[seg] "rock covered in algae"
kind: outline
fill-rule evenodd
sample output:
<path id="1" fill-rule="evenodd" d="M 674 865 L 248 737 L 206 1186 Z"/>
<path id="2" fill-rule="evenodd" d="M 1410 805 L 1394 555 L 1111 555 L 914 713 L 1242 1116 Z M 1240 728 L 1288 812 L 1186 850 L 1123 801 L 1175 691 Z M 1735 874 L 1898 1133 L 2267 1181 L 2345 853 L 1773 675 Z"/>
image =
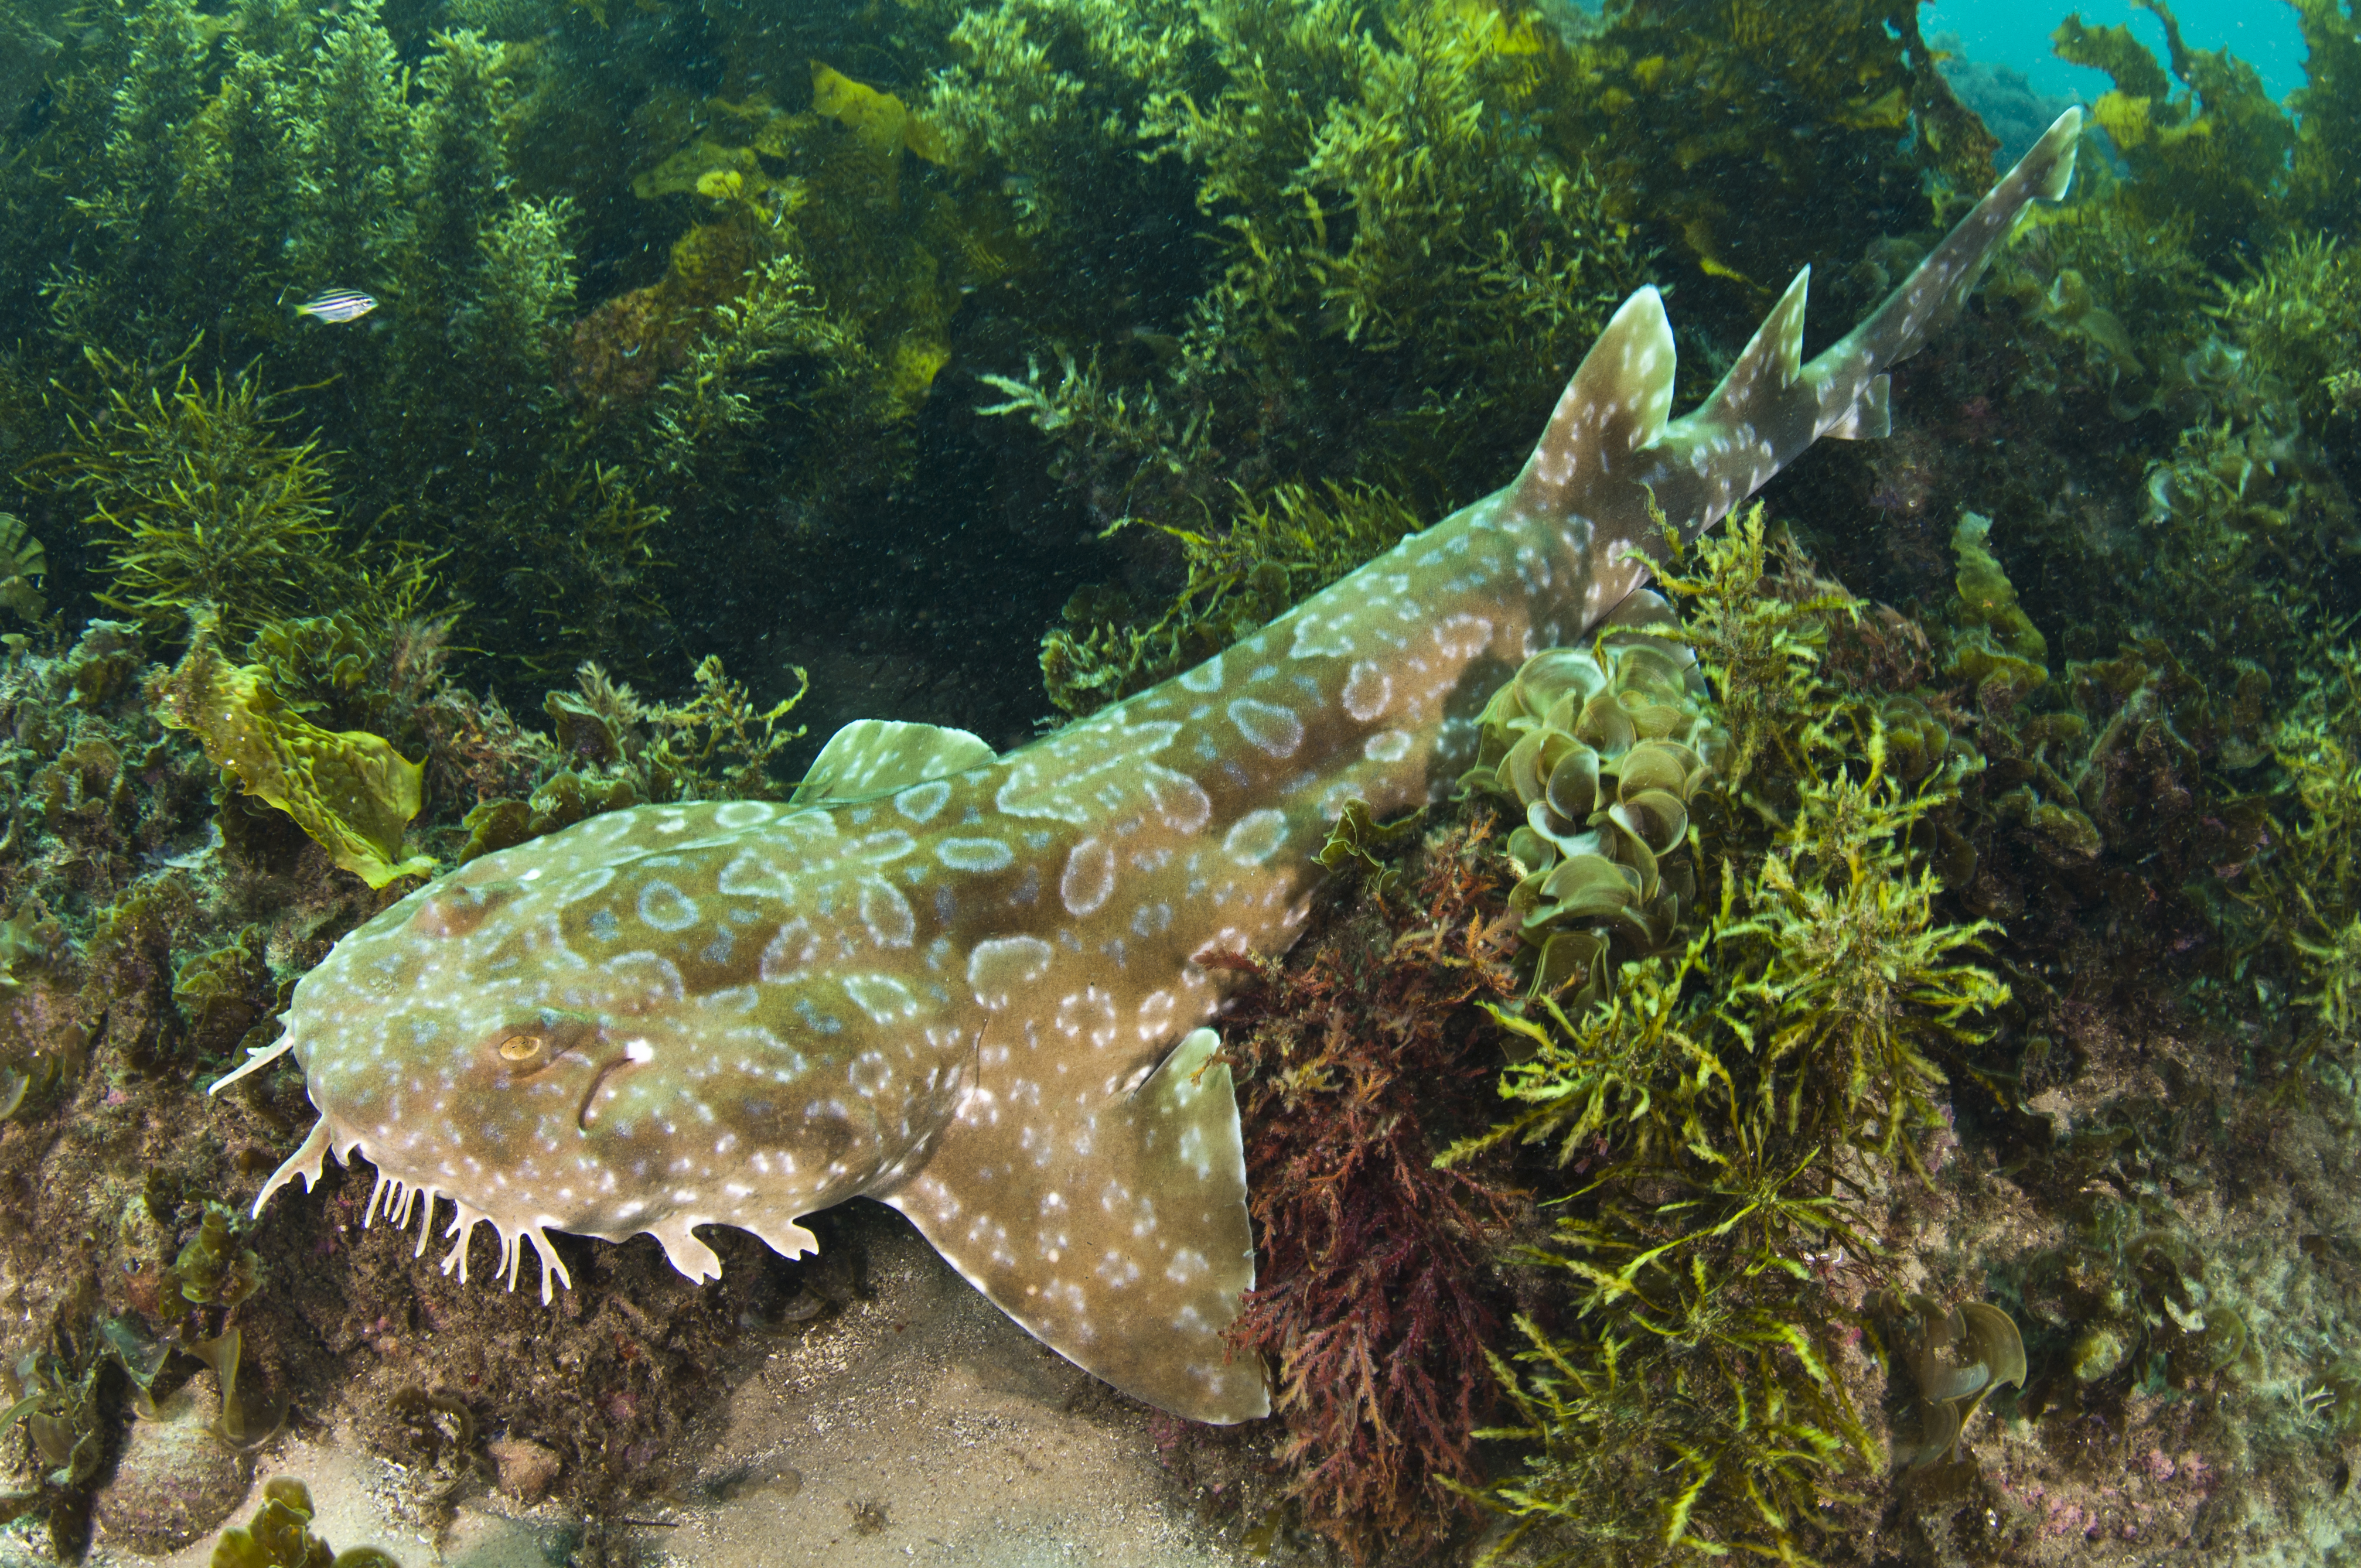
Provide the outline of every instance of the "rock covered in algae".
<path id="1" fill-rule="evenodd" d="M 93 1515 L 105 1536 L 135 1552 L 158 1555 L 179 1550 L 221 1524 L 246 1497 L 252 1478 L 247 1460 L 214 1431 L 219 1404 L 202 1376 L 157 1405 L 155 1417 L 134 1421 L 114 1476 L 93 1497 Z"/>

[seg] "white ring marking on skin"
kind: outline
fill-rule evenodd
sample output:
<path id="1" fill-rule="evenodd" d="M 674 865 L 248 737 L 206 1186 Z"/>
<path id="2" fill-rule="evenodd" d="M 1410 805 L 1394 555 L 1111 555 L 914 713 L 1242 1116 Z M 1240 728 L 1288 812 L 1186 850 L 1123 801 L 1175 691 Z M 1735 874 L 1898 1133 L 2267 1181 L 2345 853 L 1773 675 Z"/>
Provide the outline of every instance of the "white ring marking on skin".
<path id="1" fill-rule="evenodd" d="M 1228 717 L 1245 739 L 1261 751 L 1275 758 L 1289 758 L 1299 749 L 1304 737 L 1301 718 L 1291 708 L 1247 698 L 1232 700 L 1226 709 Z"/>
<path id="2" fill-rule="evenodd" d="M 1212 814 L 1212 803 L 1204 789 L 1192 777 L 1160 764 L 1151 763 L 1143 766 L 1139 776 L 1153 806 L 1166 826 L 1175 833 L 1191 836 L 1204 828 Z"/>
<path id="3" fill-rule="evenodd" d="M 1014 861 L 1014 850 L 1000 839 L 975 838 L 953 838 L 942 840 L 937 847 L 936 857 L 946 866 L 957 871 L 980 873 L 1003 870 Z"/>
<path id="4" fill-rule="evenodd" d="M 1380 717 L 1390 705 L 1392 698 L 1391 676 L 1380 666 L 1369 661 L 1360 661 L 1352 665 L 1341 694 L 1341 702 L 1346 715 L 1357 722 L 1371 722 Z"/>
<path id="5" fill-rule="evenodd" d="M 931 821 L 948 801 L 950 794 L 950 786 L 948 781 L 937 778 L 902 791 L 892 798 L 897 812 L 914 823 L 924 824 Z"/>
<path id="6" fill-rule="evenodd" d="M 1060 882 L 1060 899 L 1068 913 L 1078 918 L 1089 916 L 1104 905 L 1115 889 L 1116 872 L 1114 850 L 1093 835 L 1075 845 L 1069 854 Z"/>
<path id="7" fill-rule="evenodd" d="M 1279 810 L 1267 808 L 1248 814 L 1232 826 L 1224 839 L 1224 853 L 1240 866 L 1258 866 L 1276 853 L 1285 839 L 1288 826 L 1285 815 Z"/>
<path id="8" fill-rule="evenodd" d="M 1202 663 L 1180 675 L 1177 684 L 1183 689 L 1198 695 L 1208 695 L 1221 690 L 1224 679 L 1224 657 L 1218 652 Z"/>
<path id="9" fill-rule="evenodd" d="M 640 920 L 656 930 L 668 933 L 683 930 L 695 924 L 698 917 L 698 907 L 672 883 L 652 879 L 640 889 L 636 902 L 636 912 Z"/>
<path id="10" fill-rule="evenodd" d="M 1049 971 L 1055 953 L 1048 942 L 1028 936 L 988 939 L 976 945 L 970 954 L 967 979 L 979 1003 L 995 1010 L 1006 1007 L 1018 991 L 1041 980 Z"/>
<path id="11" fill-rule="evenodd" d="M 899 948 L 911 947 L 915 935 L 915 919 L 912 908 L 904 894 L 882 878 L 864 878 L 860 894 L 860 915 L 873 941 L 882 947 Z"/>

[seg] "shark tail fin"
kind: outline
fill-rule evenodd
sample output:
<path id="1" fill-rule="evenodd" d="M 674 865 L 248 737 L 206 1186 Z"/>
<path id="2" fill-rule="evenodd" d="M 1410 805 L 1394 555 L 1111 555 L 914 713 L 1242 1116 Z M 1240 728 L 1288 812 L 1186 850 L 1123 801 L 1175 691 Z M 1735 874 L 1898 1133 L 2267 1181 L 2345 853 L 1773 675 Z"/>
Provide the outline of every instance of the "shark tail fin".
<path id="1" fill-rule="evenodd" d="M 1872 378 L 1846 411 L 1820 434 L 1839 439 L 1877 439 L 1886 437 L 1891 432 L 1890 403 L 1890 376 L 1881 373 Z"/>
<path id="2" fill-rule="evenodd" d="M 1956 316 L 2030 202 L 2062 200 L 2071 177 L 2081 124 L 2081 111 L 2070 107 L 1944 238 L 1882 305 L 1837 344 L 1813 360 L 1804 372 L 1819 394 L 1819 434 L 1859 434 L 1883 428 L 1883 415 L 1856 408 L 1886 369 L 1913 354 Z"/>

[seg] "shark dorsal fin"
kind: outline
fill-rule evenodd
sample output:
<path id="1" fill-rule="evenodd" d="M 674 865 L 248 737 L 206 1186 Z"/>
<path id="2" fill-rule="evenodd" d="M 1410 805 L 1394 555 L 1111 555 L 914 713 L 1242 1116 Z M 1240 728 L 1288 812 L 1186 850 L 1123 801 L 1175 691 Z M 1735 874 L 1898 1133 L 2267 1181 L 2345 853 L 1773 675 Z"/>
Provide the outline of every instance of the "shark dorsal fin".
<path id="1" fill-rule="evenodd" d="M 1745 409 L 1763 392 L 1781 393 L 1793 385 L 1801 374 L 1801 352 L 1810 273 L 1808 265 L 1799 270 L 1771 312 L 1763 320 L 1748 345 L 1697 413 L 1699 417 L 1719 427 L 1736 423 Z"/>
<path id="2" fill-rule="evenodd" d="M 1635 455 L 1653 446 L 1664 433 L 1672 401 L 1677 353 L 1658 290 L 1647 286 L 1635 291 L 1617 311 L 1563 392 L 1545 432 L 1511 489 L 1512 501 L 1521 510 L 1555 516 L 1597 515 L 1629 485 Z"/>
<path id="3" fill-rule="evenodd" d="M 828 741 L 790 798 L 790 806 L 799 807 L 841 803 L 889 794 L 934 779 L 950 777 L 995 761 L 995 752 L 979 737 L 964 729 L 906 721 L 859 719 L 841 727 Z"/>

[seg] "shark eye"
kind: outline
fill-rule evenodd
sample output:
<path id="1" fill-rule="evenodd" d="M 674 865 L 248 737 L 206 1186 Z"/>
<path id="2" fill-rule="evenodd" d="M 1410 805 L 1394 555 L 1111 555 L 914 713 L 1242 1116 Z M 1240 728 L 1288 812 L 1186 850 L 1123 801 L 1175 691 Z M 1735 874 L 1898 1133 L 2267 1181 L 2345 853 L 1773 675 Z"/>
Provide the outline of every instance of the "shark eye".
<path id="1" fill-rule="evenodd" d="M 537 1063 L 546 1058 L 548 1042 L 544 1036 L 534 1034 L 521 1033 L 510 1036 L 499 1043 L 498 1053 L 505 1060 L 513 1064 Z"/>
<path id="2" fill-rule="evenodd" d="M 489 1036 L 492 1052 L 512 1077 L 531 1077 L 569 1053 L 594 1044 L 601 1033 L 596 1020 L 546 1008 Z"/>

